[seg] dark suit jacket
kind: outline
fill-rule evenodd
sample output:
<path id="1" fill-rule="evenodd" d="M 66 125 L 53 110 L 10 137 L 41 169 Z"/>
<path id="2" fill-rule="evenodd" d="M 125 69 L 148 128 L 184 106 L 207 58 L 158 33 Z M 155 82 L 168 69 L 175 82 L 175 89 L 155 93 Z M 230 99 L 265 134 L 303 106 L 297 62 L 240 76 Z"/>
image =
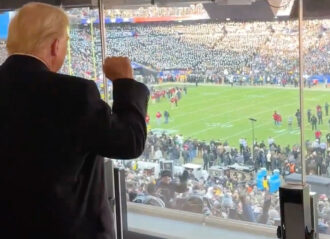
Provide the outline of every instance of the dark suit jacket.
<path id="1" fill-rule="evenodd" d="M 130 79 L 121 79 L 113 83 L 113 93 L 114 101 L 112 109 L 101 99 L 95 83 L 84 79 L 50 72 L 42 62 L 30 56 L 14 55 L 8 58 L 0 68 L 0 233 L 0 238 L 85 239 L 113 239 L 113 219 L 105 193 L 104 169 L 103 158 L 98 155 L 114 158 L 128 159 L 137 157 L 143 152 L 146 136 L 145 116 L 149 93 L 148 89 L 142 84 Z"/>

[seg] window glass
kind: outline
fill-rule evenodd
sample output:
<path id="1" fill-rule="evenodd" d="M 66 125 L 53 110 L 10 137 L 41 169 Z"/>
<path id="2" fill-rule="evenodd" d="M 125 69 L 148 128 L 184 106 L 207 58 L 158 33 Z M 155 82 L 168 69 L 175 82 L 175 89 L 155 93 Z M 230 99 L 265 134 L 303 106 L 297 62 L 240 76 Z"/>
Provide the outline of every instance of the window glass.
<path id="1" fill-rule="evenodd" d="M 8 27 L 11 13 L 9 12 L 4 12 L 0 13 L 0 64 L 2 64 L 6 58 L 7 56 L 7 52 L 5 49 L 5 40 L 7 39 L 8 33 Z"/>
<path id="2" fill-rule="evenodd" d="M 184 7 L 140 7 L 136 9 L 117 9 L 105 10 L 107 56 L 127 56 L 131 59 L 135 79 L 146 84 L 151 92 L 146 120 L 148 133 L 145 150 L 139 159 L 115 162 L 126 169 L 128 201 L 137 207 L 143 204 L 153 209 L 157 216 L 158 208 L 167 208 L 168 215 L 175 210 L 197 213 L 206 216 L 274 225 L 279 221 L 279 207 L 278 188 L 282 183 L 301 180 L 300 147 L 299 87 L 298 20 L 281 17 L 265 21 L 250 20 L 240 21 L 211 19 L 201 3 Z M 330 19 L 307 19 L 304 23 L 304 79 L 305 83 L 304 98 L 304 116 L 306 174 L 321 177 L 311 189 L 318 193 L 319 227 L 322 233 L 327 233 L 329 220 L 328 182 L 330 173 L 329 137 L 330 119 L 327 110 L 329 106 L 330 70 L 329 56 L 330 48 Z M 98 11 L 94 9 L 78 8 L 67 10 L 70 18 L 68 53 L 61 72 L 94 80 L 103 96 L 104 89 L 101 62 L 101 47 Z M 5 42 L 0 40 L 0 65 L 6 58 Z M 111 82 L 109 81 L 109 95 L 111 100 Z"/>
<path id="3" fill-rule="evenodd" d="M 319 229 L 321 233 L 328 233 L 329 221 L 329 214 L 330 210 L 328 197 L 330 193 L 326 186 L 330 181 L 330 118 L 329 111 L 330 97 L 329 93 L 330 83 L 330 64 L 329 60 L 330 52 L 330 19 L 306 19 L 303 26 L 304 30 L 303 40 L 304 48 L 304 79 L 305 83 L 304 94 L 304 107 L 305 123 L 304 128 L 306 149 L 304 150 L 304 154 L 306 162 L 306 180 L 311 186 L 311 190 L 317 193 L 318 204 L 317 209 L 319 213 Z"/>
<path id="4" fill-rule="evenodd" d="M 5 43 L 5 41 L 1 41 L 0 39 L 0 64 L 2 64 L 5 60 L 7 57 L 7 53 Z"/>
<path id="5" fill-rule="evenodd" d="M 173 209 L 197 213 L 207 216 L 275 225 L 279 219 L 279 209 L 278 188 L 284 181 L 284 176 L 301 171 L 299 159 L 300 152 L 299 103 L 298 21 L 293 19 L 264 21 L 241 21 L 205 19 L 204 12 L 198 13 L 202 19 L 182 21 L 172 17 L 172 21 L 160 21 L 160 18 L 178 10 L 163 8 L 156 10 L 152 7 L 139 10 L 143 14 L 122 10 L 108 10 L 106 14 L 118 17 L 122 16 L 129 22 L 107 24 L 107 49 L 109 55 L 124 55 L 129 57 L 135 70 L 135 78 L 147 84 L 151 92 L 148 113 L 146 120 L 149 132 L 145 151 L 141 157 L 132 161 L 119 161 L 127 170 L 127 188 L 130 202 L 168 208 L 169 214 Z M 185 19 L 185 10 L 177 15 Z M 155 17 L 158 22 L 151 22 Z"/>

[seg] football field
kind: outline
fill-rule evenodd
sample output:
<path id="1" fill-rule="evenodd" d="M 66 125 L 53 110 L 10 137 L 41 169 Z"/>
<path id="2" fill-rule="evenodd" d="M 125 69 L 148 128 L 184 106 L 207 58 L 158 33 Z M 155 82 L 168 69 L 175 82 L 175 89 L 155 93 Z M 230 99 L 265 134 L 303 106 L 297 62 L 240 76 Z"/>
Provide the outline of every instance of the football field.
<path id="1" fill-rule="evenodd" d="M 296 112 L 299 107 L 299 90 L 296 88 L 273 88 L 251 87 L 236 87 L 209 85 L 199 85 L 198 87 L 192 86 L 188 87 L 188 93 L 181 98 L 177 107 L 173 107 L 167 98 L 162 98 L 159 103 L 153 103 L 150 99 L 148 110 L 150 118 L 149 128 L 156 132 L 165 132 L 172 135 L 181 134 L 186 138 L 202 140 L 228 141 L 230 145 L 238 145 L 239 139 L 241 137 L 247 138 L 248 144 L 252 143 L 252 125 L 249 118 L 253 118 L 257 120 L 254 124 L 254 130 L 255 138 L 259 143 L 262 139 L 266 143 L 269 136 L 273 137 L 276 143 L 281 145 L 282 147 L 299 143 L 300 133 L 295 115 Z M 310 124 L 307 121 L 307 108 L 311 109 L 313 114 L 316 114 L 316 105 L 321 104 L 323 112 L 323 124 L 318 126 L 322 133 L 322 139 L 325 140 L 325 135 L 329 132 L 329 126 L 328 121 L 330 117 L 325 115 L 324 105 L 327 101 L 330 105 L 330 89 L 307 89 L 304 91 L 305 117 L 305 139 L 309 139 L 313 140 L 315 137 Z M 163 116 L 165 109 L 170 113 L 169 124 L 164 123 L 164 117 L 162 117 L 161 123 L 157 124 L 155 115 L 157 111 L 161 112 Z M 282 116 L 282 124 L 279 126 L 275 126 L 272 116 L 275 110 Z M 293 119 L 293 124 L 291 130 L 288 126 L 288 120 L 291 115 Z M 161 86 L 168 90 L 170 86 Z"/>

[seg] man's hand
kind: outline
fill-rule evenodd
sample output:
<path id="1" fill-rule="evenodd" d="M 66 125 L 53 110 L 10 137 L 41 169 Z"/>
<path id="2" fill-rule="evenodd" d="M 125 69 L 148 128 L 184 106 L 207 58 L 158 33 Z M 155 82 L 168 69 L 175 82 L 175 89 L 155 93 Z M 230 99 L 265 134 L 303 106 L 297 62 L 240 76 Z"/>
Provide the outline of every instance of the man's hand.
<path id="1" fill-rule="evenodd" d="M 107 57 L 104 62 L 103 66 L 103 70 L 105 74 L 106 77 L 112 81 L 114 81 L 118 79 L 125 78 L 133 79 L 133 71 L 129 58 L 125 57 Z"/>

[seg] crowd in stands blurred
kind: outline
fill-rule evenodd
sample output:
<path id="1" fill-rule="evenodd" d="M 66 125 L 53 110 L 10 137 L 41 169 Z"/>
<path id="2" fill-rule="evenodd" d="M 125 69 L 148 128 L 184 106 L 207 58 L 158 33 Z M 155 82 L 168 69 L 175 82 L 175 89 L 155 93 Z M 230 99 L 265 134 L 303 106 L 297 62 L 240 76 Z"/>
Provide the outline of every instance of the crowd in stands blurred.
<path id="1" fill-rule="evenodd" d="M 140 170 L 127 170 L 127 183 L 128 197 L 130 201 L 138 203 L 187 211 L 224 218 L 242 220 L 267 224 L 274 225 L 275 221 L 279 219 L 279 206 L 277 194 L 270 194 L 265 191 L 258 190 L 255 185 L 249 184 L 238 184 L 225 177 L 220 178 L 210 177 L 206 180 L 196 180 L 189 175 L 186 177 L 182 176 L 171 179 L 169 175 L 165 172 L 158 178 L 151 176 L 144 175 Z"/>
<path id="2" fill-rule="evenodd" d="M 145 150 L 142 156 L 143 161 L 158 162 L 162 160 L 173 160 L 175 165 L 180 165 L 193 162 L 196 159 L 201 159 L 206 170 L 215 165 L 226 166 L 231 165 L 236 163 L 240 164 L 251 165 L 256 171 L 261 168 L 265 168 L 269 171 L 279 170 L 282 175 L 286 175 L 294 172 L 301 173 L 300 156 L 300 148 L 297 144 L 292 146 L 288 145 L 281 147 L 281 145 L 275 143 L 274 139 L 270 137 L 266 140 L 259 142 L 255 142 L 253 156 L 251 146 L 249 146 L 246 139 L 240 139 L 238 147 L 229 145 L 226 141 L 222 142 L 212 140 L 208 142 L 189 138 L 184 140 L 182 135 L 170 136 L 163 133 L 162 134 L 150 132 L 148 136 Z M 307 155 L 306 153 L 307 170 L 307 174 L 330 177 L 330 150 L 326 150 L 330 147 L 330 134 L 326 136 L 322 140 L 306 141 Z M 295 169 L 290 171 L 289 167 L 290 163 L 295 164 Z"/>
<path id="3" fill-rule="evenodd" d="M 141 7 L 136 8 L 136 7 L 121 9 L 111 9 L 105 10 L 105 17 L 109 17 L 113 19 L 116 18 L 128 18 L 141 17 L 145 18 L 160 17 L 183 17 L 191 15 L 195 15 L 199 16 L 204 15 L 208 15 L 202 4 L 191 4 L 190 6 L 176 7 L 159 7 L 155 6 Z M 93 10 L 86 8 L 78 8 L 74 9 L 67 10 L 71 19 L 82 19 L 87 17 L 91 17 L 98 18 L 98 10 Z"/>
<path id="4" fill-rule="evenodd" d="M 175 81 L 179 80 L 193 82 L 197 80 L 203 82 L 229 83 L 276 84 L 298 84 L 298 21 L 248 22 L 244 23 L 236 22 L 229 22 L 221 23 L 208 20 L 206 21 L 187 22 L 128 24 L 107 24 L 107 55 L 116 55 L 127 56 L 141 68 L 146 69 L 142 74 L 144 82 L 164 80 L 168 79 L 168 74 L 159 74 L 170 70 L 181 70 L 185 77 L 174 76 Z M 92 26 L 88 25 L 72 25 L 70 31 L 71 37 L 70 54 L 62 71 L 80 76 L 96 79 L 102 78 L 101 69 L 101 49 L 98 25 Z M 304 74 L 308 76 L 316 74 L 328 74 L 330 70 L 330 65 L 328 61 L 330 52 L 330 20 L 306 20 L 304 26 L 305 69 Z M 1 54 L 0 63 L 6 56 Z"/>
<path id="5" fill-rule="evenodd" d="M 151 78 L 166 80 L 169 74 L 159 74 L 159 73 L 173 70 L 181 70 L 186 77 L 174 78 L 175 80 L 226 83 L 234 82 L 260 84 L 298 84 L 298 25 L 296 21 L 252 22 L 243 23 L 233 22 L 222 23 L 207 21 L 196 21 L 198 22 L 138 24 L 107 24 L 107 55 L 122 55 L 127 56 L 142 68 L 151 70 L 143 75 L 145 81 Z M 87 76 L 94 78 L 99 78 L 101 74 L 99 71 L 101 52 L 98 28 L 87 25 L 71 28 L 72 39 L 71 44 L 71 68 L 76 75 Z M 316 74 L 326 74 L 330 72 L 330 65 L 328 61 L 330 49 L 330 20 L 307 20 L 304 25 L 305 69 L 304 74 L 308 76 Z M 93 29 L 94 35 L 90 34 Z M 86 64 L 81 64 L 82 60 Z"/>
<path id="6" fill-rule="evenodd" d="M 208 178 L 196 178 L 192 172 L 174 176 L 166 170 L 157 175 L 149 174 L 137 167 L 133 162 L 126 164 L 127 176 L 127 188 L 130 201 L 139 203 L 188 211 L 221 217 L 275 225 L 280 216 L 279 211 L 279 197 L 277 192 L 270 193 L 267 179 L 262 182 L 264 189 L 260 190 L 257 186 L 256 178 L 252 177 L 248 180 L 241 180 L 229 174 L 218 176 L 208 174 Z M 278 171 L 283 176 L 301 172 L 300 157 L 301 151 L 298 145 L 280 147 L 271 137 L 254 145 L 254 153 L 252 158 L 251 146 L 247 144 L 246 139 L 240 139 L 237 146 L 230 145 L 226 142 L 213 141 L 207 142 L 189 138 L 185 140 L 181 134 L 172 136 L 164 134 L 150 133 L 148 136 L 145 150 L 140 160 L 152 162 L 158 162 L 172 160 L 177 166 L 202 160 L 205 171 L 215 166 L 225 167 L 237 163 L 251 166 L 256 172 L 264 167 L 270 173 Z M 330 151 L 325 150 L 330 146 L 330 133 L 325 141 L 306 142 L 307 151 L 306 160 L 307 174 L 330 177 Z M 330 222 L 330 204 L 326 194 L 321 194 L 318 202 L 319 218 L 319 229 L 324 233 L 328 233 L 328 226 Z"/>
<path id="7" fill-rule="evenodd" d="M 125 18 L 142 17 L 167 17 L 171 16 L 182 17 L 189 15 L 202 15 L 207 14 L 202 4 L 191 4 L 190 6 L 182 7 L 158 7 L 154 6 L 146 7 L 140 7 L 137 9 L 112 9 L 106 10 L 106 16 L 108 16 L 111 18 L 121 17 Z"/>

